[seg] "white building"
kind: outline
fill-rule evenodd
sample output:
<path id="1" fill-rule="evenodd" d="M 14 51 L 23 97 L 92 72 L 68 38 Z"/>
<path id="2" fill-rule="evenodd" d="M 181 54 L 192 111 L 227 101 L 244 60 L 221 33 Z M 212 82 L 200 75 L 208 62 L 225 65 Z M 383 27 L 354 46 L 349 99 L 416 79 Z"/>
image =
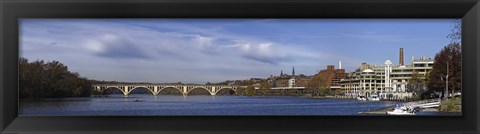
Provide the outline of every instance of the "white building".
<path id="1" fill-rule="evenodd" d="M 295 82 L 295 80 L 296 79 L 292 78 L 288 80 L 288 87 L 293 88 L 291 87 L 296 87 Z"/>
<path id="2" fill-rule="evenodd" d="M 354 72 L 346 79 L 341 79 L 341 89 L 345 91 L 345 95 L 352 96 L 356 96 L 360 95 L 369 96 L 375 94 L 380 96 L 383 98 L 399 98 L 412 97 L 413 94 L 412 89 L 408 89 L 408 81 L 413 78 L 411 76 L 417 74 L 418 78 L 425 80 L 427 73 L 432 70 L 434 60 L 432 58 L 426 59 L 423 56 L 419 59 L 414 59 L 412 56 L 412 61 L 410 65 L 394 65 L 390 60 L 386 60 L 383 65 L 378 66 L 364 63 Z"/>

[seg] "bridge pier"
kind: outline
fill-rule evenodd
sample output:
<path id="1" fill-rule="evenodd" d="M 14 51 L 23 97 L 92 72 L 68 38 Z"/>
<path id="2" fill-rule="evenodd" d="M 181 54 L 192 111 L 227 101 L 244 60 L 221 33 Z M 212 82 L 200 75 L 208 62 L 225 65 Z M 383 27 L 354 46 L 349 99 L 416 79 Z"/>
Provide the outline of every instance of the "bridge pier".
<path id="1" fill-rule="evenodd" d="M 214 93 L 209 93 L 213 96 L 215 96 L 217 94 L 213 92 Z"/>
<path id="2" fill-rule="evenodd" d="M 182 93 L 185 97 L 187 95 L 188 91 L 188 90 L 187 86 L 183 86 L 182 88 L 183 88 L 182 92 L 183 91 Z"/>

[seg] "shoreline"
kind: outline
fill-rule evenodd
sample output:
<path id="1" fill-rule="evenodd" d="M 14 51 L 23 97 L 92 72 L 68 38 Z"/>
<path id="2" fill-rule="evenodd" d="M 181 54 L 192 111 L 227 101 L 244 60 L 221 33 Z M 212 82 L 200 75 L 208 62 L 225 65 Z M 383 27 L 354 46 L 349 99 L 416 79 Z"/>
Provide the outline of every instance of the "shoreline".
<path id="1" fill-rule="evenodd" d="M 394 105 L 390 105 L 380 108 L 371 110 L 360 112 L 357 113 L 360 115 L 387 115 L 387 111 L 389 111 L 393 110 L 396 106 Z M 329 99 L 346 100 L 357 100 L 356 98 L 344 97 L 345 98 L 340 97 L 330 96 L 312 96 L 307 98 L 318 99 Z M 382 100 L 380 101 L 389 102 L 399 102 L 397 101 L 388 101 Z"/>
<path id="2" fill-rule="evenodd" d="M 387 111 L 393 110 L 395 107 L 395 105 L 392 105 L 388 106 L 381 108 L 373 110 L 371 110 L 363 112 L 358 112 L 358 114 L 363 115 L 387 115 Z"/>
<path id="3" fill-rule="evenodd" d="M 342 97 L 328 96 L 310 96 L 312 97 L 307 97 L 305 98 L 320 99 L 332 99 L 347 100 L 356 100 L 356 98 L 346 97 Z"/>

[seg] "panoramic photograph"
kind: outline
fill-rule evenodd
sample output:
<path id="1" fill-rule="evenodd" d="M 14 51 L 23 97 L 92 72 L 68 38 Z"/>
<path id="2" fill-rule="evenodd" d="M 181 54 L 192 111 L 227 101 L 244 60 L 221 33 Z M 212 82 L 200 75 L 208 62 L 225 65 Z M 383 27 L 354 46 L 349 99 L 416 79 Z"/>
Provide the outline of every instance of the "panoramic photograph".
<path id="1" fill-rule="evenodd" d="M 461 19 L 45 19 L 23 18 L 19 20 L 19 116 L 462 116 L 462 74 Z"/>

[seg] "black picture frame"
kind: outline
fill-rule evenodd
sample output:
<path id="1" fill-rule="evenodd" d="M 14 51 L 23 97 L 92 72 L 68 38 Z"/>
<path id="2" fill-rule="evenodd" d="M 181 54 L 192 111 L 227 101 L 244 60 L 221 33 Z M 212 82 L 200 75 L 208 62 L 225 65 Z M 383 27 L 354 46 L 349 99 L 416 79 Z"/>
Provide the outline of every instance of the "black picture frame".
<path id="1" fill-rule="evenodd" d="M 0 127 L 1 133 L 127 133 L 273 133 L 333 133 L 338 134 L 355 133 L 359 134 L 368 133 L 449 134 L 479 134 L 479 95 L 480 27 L 480 4 L 478 0 L 141 0 L 137 1 L 133 0 L 0 0 L 1 29 L 0 38 Z M 190 116 L 180 117 L 92 116 L 83 117 L 79 116 L 57 117 L 58 116 L 18 117 L 18 70 L 19 18 L 293 18 L 440 18 L 462 18 L 462 59 L 463 101 L 462 116 L 424 116 L 420 117 L 398 116 L 290 116 L 283 117 L 251 116 Z"/>

